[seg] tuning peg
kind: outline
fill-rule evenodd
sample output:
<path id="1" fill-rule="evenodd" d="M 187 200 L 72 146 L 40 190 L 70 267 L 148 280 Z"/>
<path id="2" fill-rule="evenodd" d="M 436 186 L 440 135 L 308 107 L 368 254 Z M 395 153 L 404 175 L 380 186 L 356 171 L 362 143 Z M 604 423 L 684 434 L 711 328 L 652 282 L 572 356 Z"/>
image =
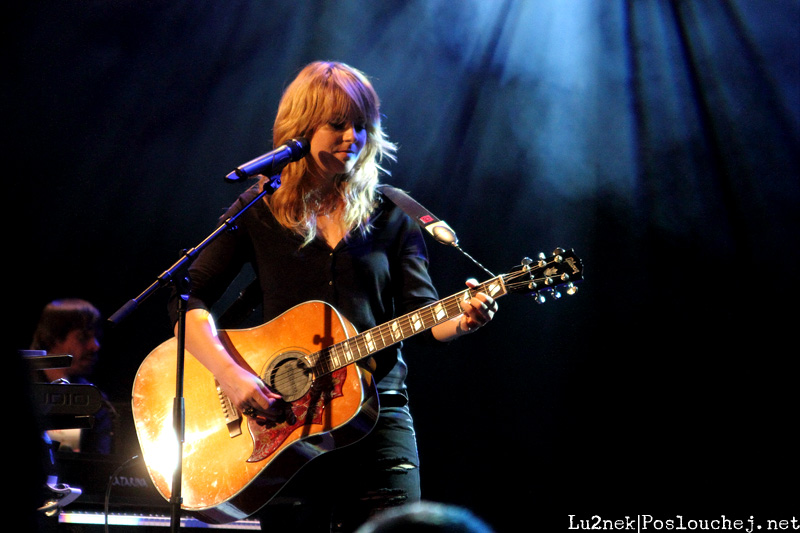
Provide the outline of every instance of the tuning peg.
<path id="1" fill-rule="evenodd" d="M 570 297 L 578 292 L 578 286 L 575 285 L 571 282 L 567 284 L 567 288 L 566 292 Z"/>
<path id="2" fill-rule="evenodd" d="M 542 304 L 547 302 L 547 298 L 549 297 L 555 300 L 560 299 L 562 295 L 561 292 L 553 288 L 546 288 L 532 295 L 538 304 Z"/>
<path id="3" fill-rule="evenodd" d="M 547 258 L 544 253 L 540 253 L 538 256 L 538 264 L 536 264 L 540 267 L 542 267 L 546 266 L 547 262 Z"/>

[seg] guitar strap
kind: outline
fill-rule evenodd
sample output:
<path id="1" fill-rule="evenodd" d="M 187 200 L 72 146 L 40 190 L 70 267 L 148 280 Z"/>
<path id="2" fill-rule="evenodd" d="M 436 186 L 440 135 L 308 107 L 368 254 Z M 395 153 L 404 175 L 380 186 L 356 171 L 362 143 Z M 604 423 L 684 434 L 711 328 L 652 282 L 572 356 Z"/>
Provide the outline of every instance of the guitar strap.
<path id="1" fill-rule="evenodd" d="M 395 187 L 388 185 L 379 185 L 378 189 L 413 219 L 415 220 L 438 241 L 443 244 L 457 246 L 458 241 L 454 231 L 443 221 L 435 216 L 405 192 Z"/>
<path id="2" fill-rule="evenodd" d="M 407 193 L 393 186 L 382 184 L 378 186 L 378 190 L 404 211 L 409 216 L 416 221 L 440 243 L 458 247 L 458 241 L 454 231 L 443 221 L 438 218 L 415 200 Z M 218 321 L 221 328 L 236 327 L 252 313 L 261 303 L 260 287 L 257 279 L 254 279 L 245 289 L 241 291 L 237 299 L 223 312 Z"/>
<path id="3" fill-rule="evenodd" d="M 415 200 L 403 191 L 394 187 L 387 185 L 379 185 L 378 189 L 413 219 L 415 220 L 439 242 L 446 245 L 453 246 L 493 278 L 494 274 L 459 246 L 457 237 L 454 231 L 443 221 L 436 217 Z"/>

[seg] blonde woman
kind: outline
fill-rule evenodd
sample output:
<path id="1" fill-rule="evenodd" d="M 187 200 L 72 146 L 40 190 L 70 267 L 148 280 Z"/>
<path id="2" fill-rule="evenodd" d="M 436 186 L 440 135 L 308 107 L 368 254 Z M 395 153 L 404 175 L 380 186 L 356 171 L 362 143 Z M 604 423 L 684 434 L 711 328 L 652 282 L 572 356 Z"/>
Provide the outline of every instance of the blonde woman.
<path id="1" fill-rule="evenodd" d="M 273 137 L 275 147 L 297 136 L 309 140 L 309 155 L 283 168 L 280 188 L 240 216 L 236 230 L 223 235 L 202 251 L 190 269 L 191 288 L 186 319 L 186 349 L 213 373 L 223 391 L 240 411 L 270 424 L 286 414 L 284 399 L 257 375 L 236 362 L 218 336 L 211 309 L 246 263 L 251 263 L 261 288 L 264 323 L 305 302 L 322 301 L 331 305 L 360 332 L 439 300 L 427 270 L 427 256 L 423 235 L 417 224 L 381 194 L 378 185 L 383 161 L 394 158 L 395 148 L 382 130 L 379 99 L 366 75 L 346 64 L 317 61 L 306 66 L 285 90 L 275 119 Z M 373 370 L 381 405 L 376 427 L 354 445 L 322 455 L 302 469 L 283 492 L 300 494 L 305 501 L 314 501 L 315 491 L 321 503 L 301 510 L 304 524 L 318 514 L 323 522 L 332 519 L 346 530 L 354 530 L 373 510 L 420 499 L 417 449 L 405 381 L 407 368 L 398 343 L 375 354 Z M 439 323 L 421 336 L 446 342 L 475 330 L 490 320 L 496 310 L 496 302 L 481 292 L 466 304 L 463 314 Z M 241 195 L 222 220 L 251 202 L 264 187 L 263 180 Z"/>

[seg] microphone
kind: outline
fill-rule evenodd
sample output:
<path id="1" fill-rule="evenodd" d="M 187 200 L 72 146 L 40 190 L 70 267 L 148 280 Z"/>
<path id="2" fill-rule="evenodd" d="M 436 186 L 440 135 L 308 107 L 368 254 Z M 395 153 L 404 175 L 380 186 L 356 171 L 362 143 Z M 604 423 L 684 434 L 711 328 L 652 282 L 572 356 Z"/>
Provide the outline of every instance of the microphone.
<path id="1" fill-rule="evenodd" d="M 310 144 L 305 138 L 300 137 L 292 139 L 275 149 L 238 167 L 226 176 L 225 180 L 229 182 L 237 182 L 248 178 L 255 175 L 264 175 L 268 177 L 276 176 L 288 163 L 300 160 L 310 151 Z"/>

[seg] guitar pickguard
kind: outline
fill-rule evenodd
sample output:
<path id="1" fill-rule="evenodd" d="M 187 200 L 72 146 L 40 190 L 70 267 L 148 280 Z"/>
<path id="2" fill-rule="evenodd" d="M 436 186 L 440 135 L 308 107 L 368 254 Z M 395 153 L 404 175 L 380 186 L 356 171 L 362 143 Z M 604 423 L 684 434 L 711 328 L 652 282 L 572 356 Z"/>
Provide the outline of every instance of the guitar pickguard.
<path id="1" fill-rule="evenodd" d="M 317 380 L 303 397 L 291 403 L 292 420 L 271 426 L 248 417 L 248 425 L 253 441 L 253 453 L 247 461 L 252 462 L 261 461 L 271 456 L 283 443 L 292 432 L 304 426 L 309 427 L 313 424 L 325 424 L 323 416 L 332 399 L 343 396 L 342 388 L 347 375 L 347 368 L 345 367 Z"/>

